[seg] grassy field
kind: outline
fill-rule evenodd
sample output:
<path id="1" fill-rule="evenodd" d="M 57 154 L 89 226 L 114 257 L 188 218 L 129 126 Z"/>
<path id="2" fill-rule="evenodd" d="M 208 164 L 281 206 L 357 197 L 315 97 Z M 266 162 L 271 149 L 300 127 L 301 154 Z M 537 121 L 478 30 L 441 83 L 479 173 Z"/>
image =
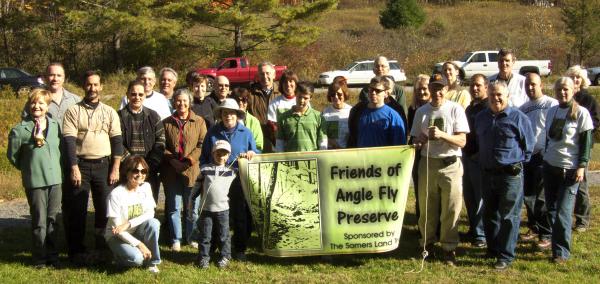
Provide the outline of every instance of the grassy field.
<path id="1" fill-rule="evenodd" d="M 167 247 L 162 247 L 162 255 L 161 273 L 155 276 L 142 269 L 123 270 L 110 265 L 85 268 L 67 267 L 56 270 L 45 269 L 37 270 L 30 266 L 29 242 L 30 236 L 27 228 L 11 228 L 0 231 L 0 277 L 3 283 L 147 283 L 157 282 L 188 283 L 368 283 L 422 283 L 482 283 L 495 282 L 506 283 L 510 282 L 563 283 L 597 283 L 600 279 L 600 234 L 600 211 L 597 206 L 592 213 L 592 228 L 584 233 L 573 233 L 572 257 L 566 265 L 557 265 L 550 262 L 548 253 L 534 250 L 531 243 L 520 243 L 517 249 L 517 259 L 509 270 L 502 272 L 495 272 L 491 266 L 493 261 L 482 257 L 485 253 L 484 249 L 473 249 L 466 243 L 461 243 L 458 249 L 458 267 L 449 267 L 440 262 L 426 262 L 423 271 L 419 273 L 409 272 L 420 268 L 420 250 L 417 245 L 416 219 L 414 213 L 414 201 L 411 190 L 399 249 L 390 253 L 342 256 L 335 257 L 329 262 L 318 257 L 296 258 L 274 258 L 262 255 L 253 249 L 249 255 L 249 261 L 244 263 L 234 261 L 226 270 L 220 270 L 212 266 L 207 270 L 201 270 L 193 265 L 197 252 L 185 247 L 180 253 L 171 253 Z M 466 220 L 463 215 L 460 222 L 462 232 L 466 231 Z M 600 201 L 600 196 L 594 194 L 592 202 L 597 205 Z M 600 187 L 593 187 L 590 191 L 597 192 Z"/>

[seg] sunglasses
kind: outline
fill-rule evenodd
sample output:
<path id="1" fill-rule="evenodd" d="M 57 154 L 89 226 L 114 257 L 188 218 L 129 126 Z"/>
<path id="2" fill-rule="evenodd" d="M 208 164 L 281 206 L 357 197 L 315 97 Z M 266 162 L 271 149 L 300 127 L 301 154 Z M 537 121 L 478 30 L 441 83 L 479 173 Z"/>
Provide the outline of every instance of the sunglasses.
<path id="1" fill-rule="evenodd" d="M 129 171 L 131 172 L 129 173 L 136 174 L 141 174 L 145 175 L 149 172 L 148 171 L 147 169 L 133 169 Z"/>
<path id="2" fill-rule="evenodd" d="M 384 89 L 380 89 L 369 87 L 369 92 L 375 92 L 377 94 L 385 91 Z"/>
<path id="3" fill-rule="evenodd" d="M 247 103 L 248 100 L 245 98 L 239 98 L 237 99 L 238 103 L 242 102 L 240 103 Z"/>
<path id="4" fill-rule="evenodd" d="M 146 95 L 143 93 L 129 93 L 129 96 L 134 97 L 143 97 Z"/>

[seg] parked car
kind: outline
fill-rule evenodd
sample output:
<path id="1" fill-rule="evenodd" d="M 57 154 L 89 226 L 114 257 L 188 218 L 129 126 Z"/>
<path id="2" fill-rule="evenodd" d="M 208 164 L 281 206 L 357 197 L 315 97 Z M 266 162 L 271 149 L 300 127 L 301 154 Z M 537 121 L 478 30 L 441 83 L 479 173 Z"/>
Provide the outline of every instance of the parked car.
<path id="1" fill-rule="evenodd" d="M 600 85 L 600 67 L 593 67 L 591 68 L 587 68 L 588 76 L 589 79 L 592 85 L 596 85 L 596 86 Z"/>
<path id="2" fill-rule="evenodd" d="M 369 84 L 370 80 L 374 77 L 373 69 L 374 69 L 374 60 L 364 60 L 362 61 L 356 61 L 351 63 L 341 70 L 328 71 L 320 74 L 317 83 L 322 86 L 331 84 L 334 78 L 338 76 L 343 76 L 346 78 L 349 85 L 364 85 Z M 394 80 L 398 82 L 406 81 L 406 77 L 405 73 L 396 60 L 389 60 L 390 71 L 389 75 L 393 76 Z"/>
<path id="3" fill-rule="evenodd" d="M 40 76 L 34 76 L 20 69 L 8 67 L 2 67 L 0 70 L 0 86 L 10 85 L 15 92 L 19 96 L 28 94 L 30 90 L 36 87 L 43 87 L 44 83 Z"/>
<path id="4" fill-rule="evenodd" d="M 224 58 L 217 62 L 210 68 L 202 68 L 197 70 L 197 72 L 208 77 L 209 77 L 209 88 L 211 88 L 214 81 L 217 76 L 226 76 L 229 80 L 230 84 L 239 85 L 248 84 L 257 80 L 257 65 L 251 65 L 248 59 L 244 57 L 233 57 L 231 58 Z M 275 66 L 276 75 L 275 80 L 277 80 L 282 76 L 283 71 L 287 69 L 287 66 Z"/>
<path id="5" fill-rule="evenodd" d="M 467 52 L 460 60 L 452 61 L 460 67 L 459 76 L 463 79 L 470 79 L 475 74 L 480 73 L 486 76 L 490 76 L 499 72 L 497 63 L 498 51 L 474 51 L 472 52 Z M 547 76 L 551 74 L 552 68 L 552 62 L 549 60 L 517 60 L 513 66 L 513 71 L 517 71 L 521 74 L 525 74 L 531 72 L 539 74 L 541 76 Z M 443 62 L 435 64 L 434 72 L 441 72 Z"/>

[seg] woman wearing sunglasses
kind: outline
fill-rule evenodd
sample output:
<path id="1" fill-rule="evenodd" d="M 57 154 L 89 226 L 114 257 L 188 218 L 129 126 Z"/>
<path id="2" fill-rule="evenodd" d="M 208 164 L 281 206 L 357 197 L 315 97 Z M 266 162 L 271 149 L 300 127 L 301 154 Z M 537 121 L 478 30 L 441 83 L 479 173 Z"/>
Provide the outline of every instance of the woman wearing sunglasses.
<path id="1" fill-rule="evenodd" d="M 346 78 L 340 76 L 336 76 L 328 89 L 327 99 L 331 104 L 325 108 L 322 115 L 327 122 L 328 149 L 341 149 L 346 148 L 349 134 L 348 120 L 350 113 L 352 107 L 345 102 L 349 100 L 349 92 Z"/>
<path id="2" fill-rule="evenodd" d="M 158 242 L 160 223 L 154 216 L 154 210 L 156 206 L 149 183 L 145 182 L 149 167 L 142 156 L 130 156 L 121 167 L 120 185 L 113 189 L 108 198 L 107 214 L 108 222 L 105 233 L 105 238 L 109 247 L 113 253 L 115 261 L 119 265 L 127 267 L 147 266 L 149 271 L 153 273 L 159 273 L 157 265 L 161 262 Z"/>

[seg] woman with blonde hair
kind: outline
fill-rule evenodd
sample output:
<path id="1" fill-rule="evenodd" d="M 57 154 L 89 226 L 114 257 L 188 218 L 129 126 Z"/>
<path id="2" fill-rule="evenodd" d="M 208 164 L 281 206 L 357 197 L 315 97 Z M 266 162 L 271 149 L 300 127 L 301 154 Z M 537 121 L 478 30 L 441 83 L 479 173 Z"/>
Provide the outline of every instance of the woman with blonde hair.
<path id="1" fill-rule="evenodd" d="M 544 158 L 544 184 L 545 196 L 552 233 L 551 239 L 552 245 L 552 260 L 556 263 L 565 263 L 570 255 L 572 214 L 575 196 L 580 182 L 584 180 L 585 170 L 589 161 L 593 127 L 589 112 L 573 99 L 575 87 L 573 80 L 568 77 L 562 77 L 554 84 L 554 91 L 559 105 L 550 108 L 547 113 L 546 124 L 546 133 L 547 137 Z"/>
<path id="2" fill-rule="evenodd" d="M 587 90 L 590 84 L 587 74 L 587 70 L 578 65 L 570 67 L 565 74 L 572 79 L 574 84 L 574 100 L 581 106 L 585 108 L 589 111 L 592 121 L 594 130 L 600 126 L 600 109 L 595 99 L 589 94 Z M 574 230 L 578 232 L 585 232 L 589 226 L 591 208 L 590 203 L 589 191 L 587 183 L 587 168 L 586 166 L 584 178 L 580 183 L 575 200 L 575 206 L 574 210 L 575 220 L 575 225 Z"/>
<path id="3" fill-rule="evenodd" d="M 31 226 L 33 241 L 32 256 L 35 268 L 43 268 L 47 265 L 54 266 L 58 265 L 58 252 L 56 246 L 57 242 L 56 235 L 58 228 L 57 216 L 60 210 L 62 193 L 61 189 L 62 177 L 60 144 L 61 136 L 59 123 L 47 115 L 48 107 L 52 100 L 50 92 L 42 89 L 33 89 L 30 94 L 27 104 L 29 108 L 28 116 L 11 130 L 8 141 L 7 154 L 8 159 L 15 167 L 21 171 L 22 182 L 30 209 L 31 219 Z"/>
<path id="4" fill-rule="evenodd" d="M 465 109 L 470 105 L 471 99 L 469 92 L 461 87 L 460 83 L 459 73 L 460 75 L 460 69 L 456 63 L 450 61 L 446 61 L 442 66 L 442 74 L 447 81 L 448 90 L 445 97 L 446 99 L 457 103 L 461 105 Z"/>

